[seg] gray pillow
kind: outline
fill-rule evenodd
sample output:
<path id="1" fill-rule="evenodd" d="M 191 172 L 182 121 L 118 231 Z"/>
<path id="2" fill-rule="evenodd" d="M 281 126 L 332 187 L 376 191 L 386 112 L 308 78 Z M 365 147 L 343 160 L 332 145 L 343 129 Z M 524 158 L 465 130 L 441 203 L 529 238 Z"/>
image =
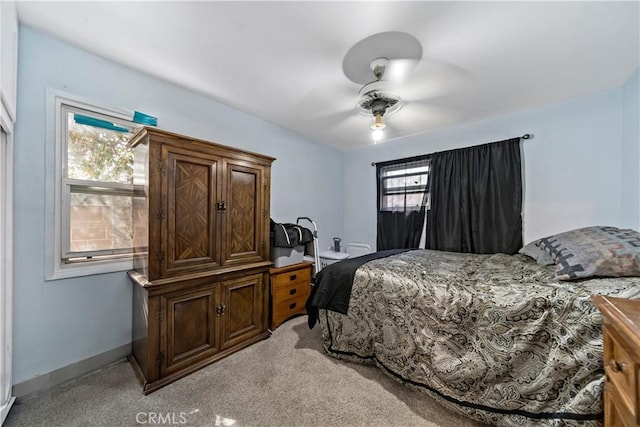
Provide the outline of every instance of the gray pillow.
<path id="1" fill-rule="evenodd" d="M 554 262 L 549 253 L 537 246 L 538 240 L 531 242 L 520 249 L 518 252 L 532 258 L 540 265 L 544 266 L 553 265 Z"/>
<path id="2" fill-rule="evenodd" d="M 640 233 L 634 230 L 605 226 L 592 226 L 573 230 L 543 238 L 537 241 L 537 246 L 549 253 L 556 265 L 556 277 L 561 280 L 572 280 L 591 277 L 607 277 L 640 276 Z"/>

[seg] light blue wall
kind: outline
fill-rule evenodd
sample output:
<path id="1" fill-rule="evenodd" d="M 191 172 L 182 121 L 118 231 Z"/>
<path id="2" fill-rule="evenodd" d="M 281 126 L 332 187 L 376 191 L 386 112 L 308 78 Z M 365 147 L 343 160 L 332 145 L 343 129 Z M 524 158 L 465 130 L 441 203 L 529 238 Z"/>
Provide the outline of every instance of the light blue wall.
<path id="1" fill-rule="evenodd" d="M 640 107 L 640 69 L 636 69 L 622 88 L 623 96 L 623 140 L 622 175 L 622 225 L 640 231 Z"/>
<path id="2" fill-rule="evenodd" d="M 621 221 L 622 89 L 605 92 L 505 115 L 462 126 L 388 142 L 348 152 L 345 163 L 345 236 L 347 241 L 362 241 L 376 244 L 376 201 L 375 170 L 371 163 L 502 140 L 529 133 L 534 134 L 534 139 L 523 142 L 525 191 L 524 204 L 524 242 L 576 227 L 598 224 L 620 225 Z"/>
<path id="3" fill-rule="evenodd" d="M 15 196 L 14 207 L 15 229 L 14 351 L 13 380 L 18 383 L 129 343 L 131 339 L 131 287 L 124 272 L 48 282 L 44 282 L 45 96 L 47 88 L 62 90 L 105 105 L 140 110 L 159 117 L 160 128 L 276 157 L 272 175 L 272 217 L 279 222 L 295 221 L 296 216 L 310 216 L 319 224 L 321 246 L 329 246 L 331 236 L 343 235 L 343 199 L 344 166 L 341 152 L 310 142 L 295 134 L 246 114 L 239 112 L 198 94 L 121 66 L 73 47 L 22 25 L 20 29 L 17 115 L 15 136 Z"/>

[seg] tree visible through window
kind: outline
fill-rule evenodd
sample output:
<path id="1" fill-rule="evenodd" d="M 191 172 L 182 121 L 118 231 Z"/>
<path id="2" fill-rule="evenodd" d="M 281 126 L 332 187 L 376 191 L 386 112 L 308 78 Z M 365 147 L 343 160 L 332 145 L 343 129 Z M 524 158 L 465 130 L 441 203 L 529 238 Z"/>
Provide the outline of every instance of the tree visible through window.
<path id="1" fill-rule="evenodd" d="M 77 261 L 128 253 L 132 252 L 132 168 L 133 152 L 126 146 L 132 131 L 139 125 L 124 120 L 70 106 L 62 105 L 63 122 L 64 159 L 62 184 L 63 202 L 63 211 L 62 258 L 67 262 Z"/>
<path id="2" fill-rule="evenodd" d="M 70 178 L 132 184 L 132 168 L 133 154 L 131 150 L 127 148 L 127 142 L 130 135 L 130 129 L 114 126 L 117 130 L 113 130 L 77 123 L 78 117 L 81 123 L 91 123 L 91 121 L 81 119 L 85 117 L 68 111 L 67 118 L 68 133 L 67 144 L 68 151 L 67 166 L 67 176 Z"/>

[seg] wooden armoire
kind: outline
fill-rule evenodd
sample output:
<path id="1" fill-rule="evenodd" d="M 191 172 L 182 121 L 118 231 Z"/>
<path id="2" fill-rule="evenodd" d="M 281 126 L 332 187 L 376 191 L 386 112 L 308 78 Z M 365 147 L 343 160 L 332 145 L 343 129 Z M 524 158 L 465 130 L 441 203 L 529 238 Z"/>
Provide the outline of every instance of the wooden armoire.
<path id="1" fill-rule="evenodd" d="M 273 158 L 144 126 L 129 140 L 134 152 L 134 195 L 133 211 L 134 270 L 128 273 L 133 285 L 133 329 L 131 362 L 139 376 L 146 394 L 253 343 L 268 337 L 269 268 L 271 264 L 269 250 L 270 171 Z"/>

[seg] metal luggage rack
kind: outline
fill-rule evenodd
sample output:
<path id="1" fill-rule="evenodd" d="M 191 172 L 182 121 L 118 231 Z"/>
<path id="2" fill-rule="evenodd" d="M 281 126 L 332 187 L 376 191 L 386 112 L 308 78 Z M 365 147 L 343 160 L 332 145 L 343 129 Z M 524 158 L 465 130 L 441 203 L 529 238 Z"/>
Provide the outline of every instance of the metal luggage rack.
<path id="1" fill-rule="evenodd" d="M 312 224 L 313 228 L 312 232 L 314 237 L 313 242 L 314 276 L 320 271 L 322 267 L 320 262 L 318 242 L 318 232 L 316 223 L 312 219 L 308 217 L 298 217 L 296 220 L 296 225 L 300 225 L 300 221 L 305 220 Z"/>

